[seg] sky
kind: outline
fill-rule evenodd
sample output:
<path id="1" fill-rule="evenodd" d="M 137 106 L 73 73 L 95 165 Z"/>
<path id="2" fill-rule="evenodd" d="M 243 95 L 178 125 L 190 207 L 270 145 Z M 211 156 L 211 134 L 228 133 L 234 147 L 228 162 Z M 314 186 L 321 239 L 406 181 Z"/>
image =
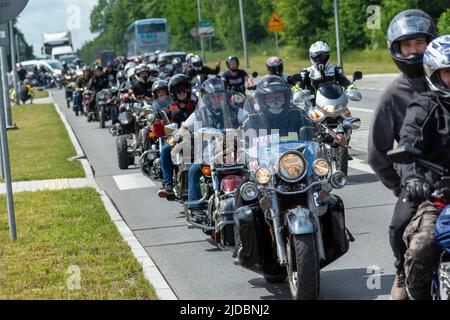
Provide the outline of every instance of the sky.
<path id="1" fill-rule="evenodd" d="M 74 50 L 78 50 L 85 42 L 92 39 L 96 36 L 89 31 L 90 21 L 90 12 L 97 2 L 97 0 L 29 0 L 29 2 L 24 10 L 19 17 L 18 27 L 24 33 L 27 43 L 33 45 L 35 56 L 41 56 L 42 38 L 42 34 L 46 33 L 66 31 L 71 31 Z"/>

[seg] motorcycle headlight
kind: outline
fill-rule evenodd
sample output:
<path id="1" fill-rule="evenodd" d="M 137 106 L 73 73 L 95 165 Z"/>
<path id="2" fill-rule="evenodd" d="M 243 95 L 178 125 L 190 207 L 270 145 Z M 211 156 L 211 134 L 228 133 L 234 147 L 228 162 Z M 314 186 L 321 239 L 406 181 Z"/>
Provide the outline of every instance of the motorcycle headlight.
<path id="1" fill-rule="evenodd" d="M 319 121 L 324 118 L 324 113 L 318 108 L 313 108 L 309 110 L 308 115 L 311 120 L 315 121 Z"/>
<path id="2" fill-rule="evenodd" d="M 323 110 L 329 113 L 335 113 L 336 111 L 336 107 L 332 105 L 326 105 L 322 107 Z"/>
<path id="3" fill-rule="evenodd" d="M 330 169 L 330 165 L 328 163 L 325 159 L 318 159 L 314 161 L 313 166 L 313 170 L 315 174 L 316 175 L 320 177 L 324 177 L 328 175 Z"/>
<path id="4" fill-rule="evenodd" d="M 248 183 L 245 183 L 241 186 L 240 193 L 241 196 L 244 201 L 251 201 L 257 198 L 258 192 L 257 188 L 255 184 L 250 182 L 246 182 Z"/>
<path id="5" fill-rule="evenodd" d="M 271 172 L 268 168 L 262 167 L 261 167 L 257 169 L 255 173 L 255 178 L 258 183 L 262 184 L 266 184 L 271 180 L 272 176 Z"/>
<path id="6" fill-rule="evenodd" d="M 280 177 L 288 182 L 295 182 L 301 179 L 306 172 L 306 161 L 303 156 L 298 153 L 288 152 L 281 156 L 279 160 L 278 167 L 278 173 Z"/>

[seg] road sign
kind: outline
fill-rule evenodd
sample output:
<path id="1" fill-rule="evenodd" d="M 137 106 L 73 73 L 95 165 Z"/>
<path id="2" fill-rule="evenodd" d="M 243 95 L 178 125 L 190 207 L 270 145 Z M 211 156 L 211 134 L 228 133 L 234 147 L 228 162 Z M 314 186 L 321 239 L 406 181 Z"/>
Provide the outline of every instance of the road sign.
<path id="1" fill-rule="evenodd" d="M 194 27 L 190 29 L 190 33 L 191 37 L 197 37 L 198 35 L 198 29 L 195 27 Z"/>
<path id="2" fill-rule="evenodd" d="M 29 0 L 0 0 L 0 23 L 8 22 L 8 21 L 13 19 L 17 17 L 23 10 L 27 4 Z"/>
<path id="3" fill-rule="evenodd" d="M 200 20 L 198 34 L 201 37 L 210 37 L 214 36 L 215 33 L 212 20 Z"/>
<path id="4" fill-rule="evenodd" d="M 7 47 L 9 47 L 9 37 L 8 24 L 6 23 L 2 23 L 4 24 L 0 24 L 0 46 Z"/>
<path id="5" fill-rule="evenodd" d="M 268 26 L 269 32 L 278 32 L 284 29 L 284 25 L 281 19 L 277 13 L 273 12 L 271 17 L 268 23 Z"/>

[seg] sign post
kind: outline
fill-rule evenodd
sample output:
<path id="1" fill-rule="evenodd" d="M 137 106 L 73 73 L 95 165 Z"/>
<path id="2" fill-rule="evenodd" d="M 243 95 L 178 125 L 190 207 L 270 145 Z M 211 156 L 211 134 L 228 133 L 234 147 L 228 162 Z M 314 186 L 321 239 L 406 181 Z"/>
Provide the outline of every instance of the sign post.
<path id="1" fill-rule="evenodd" d="M 201 52 L 203 61 L 205 61 L 204 46 L 203 38 L 199 33 L 200 40 Z M 199 25 L 201 21 L 201 1 L 199 0 L 197 0 L 198 17 Z M 200 30 L 200 27 L 199 28 Z"/>
<path id="2" fill-rule="evenodd" d="M 269 32 L 274 32 L 275 34 L 276 48 L 276 53 L 278 57 L 279 55 L 279 45 L 278 32 L 283 30 L 284 26 L 284 25 L 281 19 L 277 13 L 273 12 L 271 17 L 268 23 L 268 26 Z"/>
<path id="3" fill-rule="evenodd" d="M 3 162 L 5 179 L 7 202 L 8 216 L 10 231 L 10 236 L 13 242 L 17 239 L 15 219 L 13 196 L 10 166 L 8 142 L 4 107 L 0 109 L 0 136 Z M 12 20 L 16 18 L 23 10 L 27 4 L 29 0 L 17 0 L 13 1 L 0 1 L 0 24 L 10 21 L 10 32 L 12 32 Z M 17 68 L 13 62 L 12 69 L 14 70 Z M 10 36 L 10 40 L 13 41 L 14 37 Z M 0 100 L 0 104 L 3 105 L 3 101 Z M 0 66 L 1 72 L 4 68 Z M 3 50 L 7 46 L 3 46 Z"/>

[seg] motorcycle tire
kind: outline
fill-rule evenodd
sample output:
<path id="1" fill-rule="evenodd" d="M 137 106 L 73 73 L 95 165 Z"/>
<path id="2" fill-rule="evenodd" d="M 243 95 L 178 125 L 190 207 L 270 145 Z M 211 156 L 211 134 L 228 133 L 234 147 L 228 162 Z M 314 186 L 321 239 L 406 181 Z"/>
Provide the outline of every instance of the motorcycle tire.
<path id="1" fill-rule="evenodd" d="M 105 128 L 106 114 L 106 108 L 105 106 L 101 106 L 99 110 L 99 120 L 100 128 Z"/>
<path id="2" fill-rule="evenodd" d="M 286 250 L 288 261 L 286 268 L 287 268 L 288 280 L 292 298 L 294 300 L 317 300 L 319 296 L 320 286 L 320 268 L 318 254 L 316 244 L 316 234 L 301 234 L 299 235 L 291 235 L 286 243 Z"/>
<path id="3" fill-rule="evenodd" d="M 340 147 L 338 149 L 336 161 L 337 161 L 337 166 L 338 170 L 341 170 L 347 177 L 348 175 L 348 160 L 349 156 L 348 152 L 348 148 L 344 148 Z"/>
<path id="4" fill-rule="evenodd" d="M 129 163 L 129 157 L 127 141 L 127 138 L 124 134 L 123 136 L 119 136 L 116 141 L 116 145 L 118 161 L 119 168 L 122 170 L 128 169 Z"/>

